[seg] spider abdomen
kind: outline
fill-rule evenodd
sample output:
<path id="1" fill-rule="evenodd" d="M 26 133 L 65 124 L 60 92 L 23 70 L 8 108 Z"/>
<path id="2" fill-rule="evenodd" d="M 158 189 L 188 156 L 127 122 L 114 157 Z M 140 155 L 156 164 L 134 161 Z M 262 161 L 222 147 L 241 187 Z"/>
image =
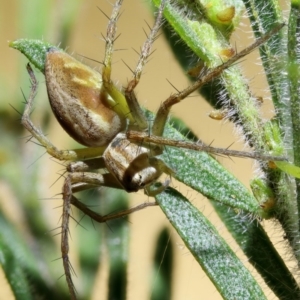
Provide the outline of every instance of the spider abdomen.
<path id="1" fill-rule="evenodd" d="M 47 90 L 51 107 L 58 121 L 70 136 L 78 142 L 86 146 L 93 147 L 99 147 L 109 144 L 116 134 L 124 129 L 126 124 L 125 119 L 112 110 L 109 105 L 110 100 L 107 93 L 101 91 L 102 81 L 101 74 L 81 63 L 66 53 L 53 47 L 49 49 L 46 56 L 45 71 Z"/>

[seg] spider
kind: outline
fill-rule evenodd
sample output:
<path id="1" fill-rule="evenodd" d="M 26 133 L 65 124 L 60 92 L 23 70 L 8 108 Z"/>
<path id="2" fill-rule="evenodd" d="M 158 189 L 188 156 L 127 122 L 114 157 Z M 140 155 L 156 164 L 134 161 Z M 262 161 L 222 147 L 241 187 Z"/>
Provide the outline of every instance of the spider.
<path id="1" fill-rule="evenodd" d="M 26 103 L 22 119 L 22 124 L 39 142 L 52 157 L 65 161 L 70 161 L 67 167 L 68 174 L 65 179 L 62 192 L 63 208 L 61 231 L 61 248 L 64 271 L 72 300 L 76 298 L 76 291 L 72 279 L 69 258 L 69 247 L 68 234 L 71 205 L 75 206 L 87 215 L 98 222 L 103 222 L 126 215 L 147 206 L 156 205 L 156 202 L 149 202 L 128 210 L 105 216 L 101 216 L 92 211 L 75 197 L 74 193 L 88 189 L 103 186 L 122 189 L 128 192 L 135 192 L 143 189 L 147 195 L 154 196 L 166 189 L 169 184 L 168 180 L 162 183 L 158 182 L 159 177 L 164 173 L 172 177 L 175 171 L 157 156 L 163 153 L 164 145 L 187 148 L 197 150 L 204 150 L 215 153 L 273 160 L 272 156 L 215 148 L 201 144 L 176 141 L 162 137 L 171 107 L 181 101 L 204 84 L 219 75 L 227 68 L 265 41 L 273 32 L 258 40 L 252 45 L 234 56 L 225 63 L 213 69 L 207 71 L 193 84 L 184 90 L 171 96 L 162 103 L 153 121 L 153 125 L 149 128 L 147 117 L 138 102 L 134 91 L 140 80 L 143 68 L 151 51 L 151 47 L 163 22 L 163 11 L 166 0 L 162 2 L 158 10 L 155 22 L 141 50 L 141 54 L 132 78 L 123 90 L 118 89 L 111 79 L 111 66 L 114 42 L 116 38 L 116 25 L 122 1 L 117 0 L 110 16 L 105 39 L 105 55 L 101 74 L 83 64 L 56 47 L 48 47 L 45 56 L 45 65 L 44 72 L 49 100 L 53 111 L 60 124 L 69 135 L 87 148 L 75 150 L 58 150 L 38 128 L 31 122 L 30 115 L 38 84 L 32 69 L 28 63 L 27 69 L 32 83 L 31 93 Z M 107 172 L 97 173 L 92 171 L 103 169 Z"/>

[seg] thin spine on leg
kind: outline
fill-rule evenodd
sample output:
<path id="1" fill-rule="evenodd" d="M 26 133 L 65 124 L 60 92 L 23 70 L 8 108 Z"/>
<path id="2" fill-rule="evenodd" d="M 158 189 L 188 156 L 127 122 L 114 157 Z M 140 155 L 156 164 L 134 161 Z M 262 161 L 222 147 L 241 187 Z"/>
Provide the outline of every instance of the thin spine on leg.
<path id="1" fill-rule="evenodd" d="M 149 56 L 151 52 L 152 45 L 156 38 L 158 32 L 161 26 L 163 17 L 163 12 L 165 5 L 165 1 L 162 1 L 158 11 L 156 19 L 153 27 L 150 32 L 150 33 L 142 47 L 140 57 L 135 70 L 133 79 L 129 82 L 125 90 L 125 95 L 129 108 L 135 119 L 135 122 L 140 130 L 146 130 L 148 127 L 148 123 L 146 118 L 136 98 L 134 91 L 140 80 L 142 73 L 143 68 L 146 63 Z"/>
<path id="2" fill-rule="evenodd" d="M 157 113 L 153 124 L 152 133 L 157 136 L 162 136 L 164 128 L 168 118 L 172 106 L 184 99 L 192 93 L 213 79 L 220 75 L 223 71 L 227 69 L 231 66 L 237 61 L 243 57 L 247 55 L 256 48 L 260 46 L 268 40 L 272 36 L 280 30 L 285 24 L 280 24 L 272 30 L 262 37 L 258 39 L 251 45 L 235 55 L 226 62 L 208 71 L 196 81 L 191 85 L 185 89 L 173 95 L 172 95 L 161 104 Z"/>
<path id="3" fill-rule="evenodd" d="M 87 159 L 85 158 L 100 156 L 104 151 L 104 147 L 92 148 L 87 149 L 69 150 L 58 150 L 49 140 L 33 123 L 30 118 L 30 115 L 32 111 L 33 104 L 36 94 L 38 86 L 38 83 L 34 73 L 30 65 L 31 64 L 27 64 L 27 70 L 30 77 L 31 85 L 31 91 L 29 96 L 26 102 L 24 112 L 22 116 L 21 123 L 32 135 L 46 150 L 51 156 L 60 160 L 70 160 Z"/>
<path id="4" fill-rule="evenodd" d="M 65 275 L 69 290 L 70 294 L 72 300 L 77 299 L 76 294 L 75 288 L 72 280 L 71 271 L 71 265 L 69 259 L 69 221 L 71 206 L 72 191 L 71 186 L 71 180 L 69 175 L 64 182 L 63 191 L 63 207 L 62 222 L 61 229 L 62 227 L 61 238 L 61 249 L 63 264 Z"/>

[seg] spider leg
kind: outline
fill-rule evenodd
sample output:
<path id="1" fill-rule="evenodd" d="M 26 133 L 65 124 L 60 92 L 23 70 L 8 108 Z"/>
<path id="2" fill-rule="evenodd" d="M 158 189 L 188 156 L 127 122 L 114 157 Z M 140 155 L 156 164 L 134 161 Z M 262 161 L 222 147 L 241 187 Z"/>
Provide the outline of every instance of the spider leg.
<path id="1" fill-rule="evenodd" d="M 102 186 L 121 189 L 123 190 L 124 188 L 115 178 L 112 174 L 108 173 L 104 174 L 95 173 L 91 172 L 75 172 L 73 173 L 69 173 L 69 175 L 68 175 L 71 179 L 72 184 L 85 183 L 89 185 L 93 185 L 94 187 L 98 187 Z M 78 189 L 75 191 L 79 191 Z"/>
<path id="2" fill-rule="evenodd" d="M 63 197 L 64 201 L 70 202 L 84 213 L 90 217 L 97 222 L 102 223 L 111 220 L 126 216 L 132 213 L 140 210 L 149 206 L 153 206 L 157 205 L 156 202 L 147 202 L 132 208 L 102 216 L 98 214 L 90 209 L 84 204 L 77 199 L 73 194 L 80 191 L 86 190 L 90 188 L 103 187 L 108 187 L 120 189 L 124 190 L 124 188 L 117 180 L 113 175 L 109 173 L 105 174 L 100 174 L 89 172 L 76 172 L 71 174 L 70 172 L 64 183 L 69 185 L 67 192 L 71 187 L 71 195 L 69 192 L 65 193 L 65 189 L 63 189 Z"/>
<path id="3" fill-rule="evenodd" d="M 72 193 L 101 186 L 106 186 L 124 189 L 111 174 L 99 174 L 87 172 L 76 172 L 74 173 L 69 173 L 65 180 L 63 187 L 63 206 L 61 240 L 61 250 L 64 270 L 70 294 L 72 300 L 77 299 L 75 287 L 72 278 L 72 267 L 69 258 L 69 225 L 71 206 L 72 204 L 96 222 L 103 223 L 115 219 L 126 216 L 136 211 L 140 210 L 149 206 L 154 206 L 158 204 L 155 202 L 147 202 L 133 208 L 102 216 L 93 211 L 75 197 Z"/>
<path id="4" fill-rule="evenodd" d="M 105 96 L 102 98 L 106 99 L 112 110 L 113 110 L 119 115 L 129 119 L 131 123 L 134 121 L 133 117 L 130 112 L 127 102 L 123 94 L 115 85 L 111 79 L 111 70 L 113 49 L 113 45 L 116 39 L 117 21 L 119 17 L 120 13 L 119 13 L 123 0 L 117 0 L 114 5 L 112 13 L 109 19 L 105 40 L 105 57 L 103 62 L 102 77 L 102 86 L 101 93 Z M 108 94 L 111 97 L 104 97 Z"/>
<path id="5" fill-rule="evenodd" d="M 71 200 L 71 204 L 73 205 L 79 209 L 84 213 L 90 217 L 90 218 L 99 223 L 103 223 L 112 220 L 128 216 L 128 215 L 141 210 L 145 208 L 159 205 L 155 202 L 146 202 L 132 208 L 120 211 L 115 213 L 111 213 L 107 215 L 102 216 L 98 214 L 90 209 L 84 204 L 77 199 L 76 197 L 72 196 Z M 166 186 L 164 186 L 164 187 L 160 192 L 166 188 Z"/>
<path id="6" fill-rule="evenodd" d="M 82 172 L 106 168 L 106 166 L 103 157 L 99 157 L 97 158 L 89 159 L 82 161 L 70 162 L 67 166 L 66 170 L 70 173 L 78 172 Z"/>
<path id="7" fill-rule="evenodd" d="M 125 89 L 125 96 L 129 107 L 131 112 L 134 117 L 139 130 L 147 130 L 148 126 L 148 122 L 136 98 L 134 91 L 140 80 L 142 73 L 143 68 L 146 63 L 149 56 L 151 52 L 152 45 L 156 38 L 159 30 L 161 26 L 163 19 L 163 12 L 165 4 L 165 0 L 160 2 L 161 4 L 158 10 L 155 22 L 147 38 L 142 47 L 140 56 L 135 70 L 132 78 Z"/>
<path id="8" fill-rule="evenodd" d="M 111 174 L 105 174 L 103 175 L 94 173 L 84 172 L 76 172 L 74 173 L 69 173 L 65 180 L 63 187 L 62 193 L 63 197 L 63 208 L 61 229 L 61 249 L 63 264 L 65 275 L 71 298 L 72 299 L 77 299 L 75 287 L 73 283 L 72 276 L 72 267 L 69 258 L 69 222 L 71 211 L 71 205 L 74 205 L 82 211 L 93 219 L 97 218 L 96 220 L 99 222 L 104 222 L 111 219 L 109 216 L 103 217 L 94 212 L 82 203 L 77 200 L 72 193 L 101 186 L 109 186 L 117 188 L 122 188 L 116 181 Z M 80 168 L 76 165 L 77 169 Z"/>
<path id="9" fill-rule="evenodd" d="M 61 249 L 63 264 L 65 275 L 69 290 L 70 294 L 72 300 L 76 300 L 77 299 L 75 287 L 72 278 L 72 267 L 70 263 L 69 256 L 69 236 L 68 238 L 69 232 L 69 220 L 71 208 L 71 203 L 70 199 L 72 198 L 72 190 L 70 177 L 68 176 L 65 181 L 63 187 L 63 207 L 62 222 L 61 229 L 62 227 L 61 236 Z"/>
<path id="10" fill-rule="evenodd" d="M 51 156 L 60 160 L 80 160 L 92 157 L 96 157 L 101 155 L 104 151 L 106 147 L 90 148 L 70 150 L 60 150 L 55 147 L 51 142 L 42 132 L 42 131 L 35 126 L 30 118 L 30 115 L 32 111 L 33 104 L 37 91 L 38 86 L 38 82 L 32 69 L 30 65 L 31 64 L 27 64 L 27 70 L 30 77 L 31 83 L 31 89 L 30 94 L 28 98 L 25 103 L 25 108 L 22 116 L 21 123 L 31 134 L 46 150 Z"/>
<path id="11" fill-rule="evenodd" d="M 139 130 L 146 130 L 148 127 L 148 122 L 135 96 L 134 91 L 141 77 L 143 67 L 145 64 L 150 53 L 152 45 L 162 22 L 163 14 L 162 16 L 165 1 L 163 0 L 159 9 L 155 23 L 147 39 L 142 48 L 142 51 L 132 80 L 130 81 L 125 89 L 125 96 L 114 84 L 111 79 L 111 69 L 113 49 L 113 44 L 117 37 L 116 36 L 117 22 L 121 5 L 123 0 L 118 0 L 114 6 L 113 11 L 108 23 L 107 32 L 105 40 L 106 44 L 105 51 L 105 56 L 103 64 L 104 66 L 102 70 L 102 78 L 103 82 L 102 93 L 108 93 L 113 100 L 107 99 L 112 109 L 129 120 L 131 126 L 137 126 Z"/>
<path id="12" fill-rule="evenodd" d="M 162 136 L 164 128 L 168 118 L 172 106 L 180 102 L 187 97 L 192 93 L 213 79 L 219 76 L 225 70 L 229 68 L 237 61 L 247 55 L 255 49 L 260 46 L 264 43 L 272 36 L 280 30 L 285 24 L 280 24 L 271 30 L 263 36 L 259 38 L 252 44 L 240 52 L 236 54 L 224 63 L 214 68 L 209 70 L 202 76 L 192 84 L 183 90 L 177 93 L 172 95 L 163 102 L 160 106 L 155 118 L 152 128 L 152 134 L 158 136 Z"/>

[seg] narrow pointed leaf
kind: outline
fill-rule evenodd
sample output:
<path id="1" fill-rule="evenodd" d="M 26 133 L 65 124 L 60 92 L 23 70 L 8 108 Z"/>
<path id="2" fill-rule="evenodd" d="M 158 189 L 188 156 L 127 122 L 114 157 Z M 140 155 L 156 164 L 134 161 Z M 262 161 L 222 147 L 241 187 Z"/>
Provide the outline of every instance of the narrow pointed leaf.
<path id="1" fill-rule="evenodd" d="M 214 284 L 224 299 L 266 299 L 260 287 L 256 281 L 223 239 L 219 235 L 213 226 L 190 202 L 174 189 L 169 188 L 155 198 L 171 223 L 174 227 L 198 262 Z"/>

